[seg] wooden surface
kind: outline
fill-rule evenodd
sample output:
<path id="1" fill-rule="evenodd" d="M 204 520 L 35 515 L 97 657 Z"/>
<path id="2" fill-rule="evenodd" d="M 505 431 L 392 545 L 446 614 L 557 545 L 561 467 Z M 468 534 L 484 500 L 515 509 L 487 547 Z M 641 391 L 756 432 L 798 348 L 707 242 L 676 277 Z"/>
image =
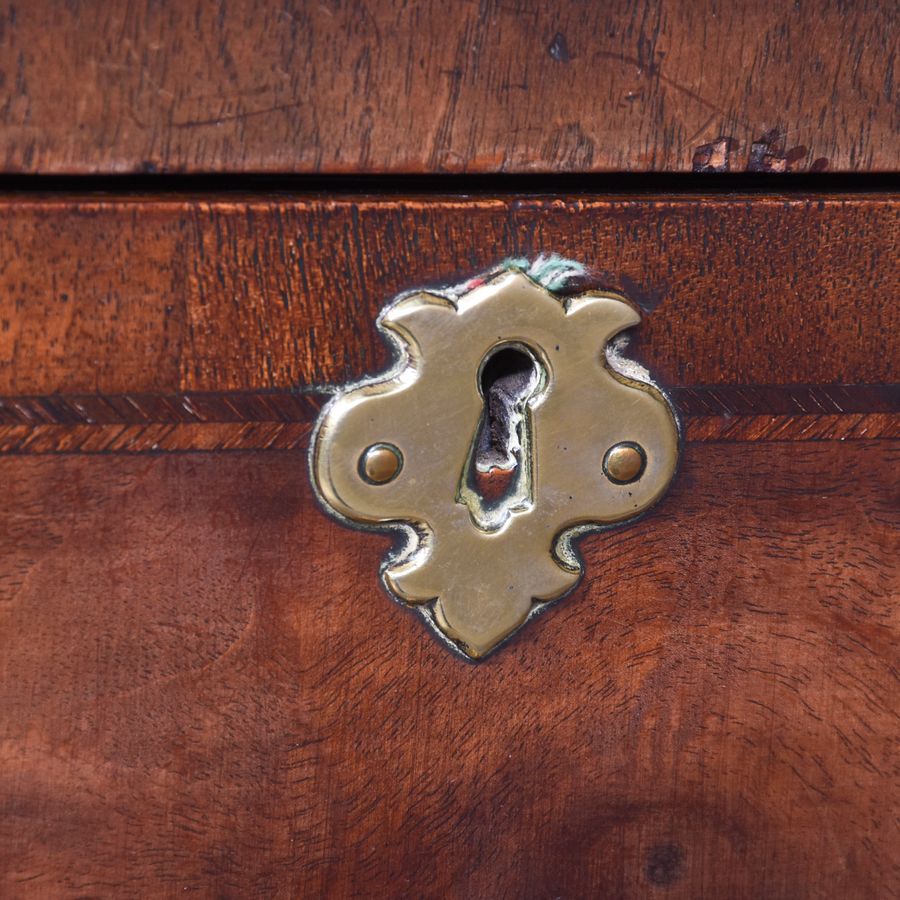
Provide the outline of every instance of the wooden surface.
<path id="1" fill-rule="evenodd" d="M 476 200 L 407 198 L 185 199 L 55 199 L 34 196 L 0 201 L 0 234 L 9 253 L 0 261 L 0 453 L 206 451 L 301 447 L 329 386 L 385 368 L 389 355 L 373 324 L 380 306 L 405 288 L 463 280 L 510 255 L 532 257 L 550 247 L 589 264 L 590 272 L 576 287 L 621 290 L 643 307 L 644 319 L 627 348 L 671 394 L 690 441 L 881 439 L 900 435 L 900 389 L 896 386 L 900 336 L 900 217 L 895 197 L 697 197 L 630 199 L 487 198 Z"/>
<path id="2" fill-rule="evenodd" d="M 896 382 L 900 318 L 900 204 L 889 195 L 872 197 L 691 197 L 632 199 L 499 197 L 467 200 L 414 198 L 186 200 L 8 198 L 0 207 L 0 397 L 278 390 L 302 390 L 359 376 L 387 364 L 386 346 L 373 325 L 378 310 L 398 292 L 414 287 L 457 283 L 511 256 L 532 258 L 551 249 L 591 266 L 583 286 L 622 290 L 647 313 L 627 352 L 648 366 L 665 387 L 741 386 L 852 385 Z M 768 398 L 749 406 L 732 392 L 744 413 L 876 412 L 835 395 L 790 408 L 776 408 Z"/>
<path id="3" fill-rule="evenodd" d="M 8 173 L 165 172 L 471 172 L 896 171 L 900 166 L 896 80 L 896 4 L 885 0 L 775 4 L 754 0 L 726 4 L 712 0 L 618 0 L 602 3 L 489 0 L 478 3 L 371 0 L 367 3 L 170 0 L 30 0 L 0 5 L 0 170 Z"/>
<path id="4" fill-rule="evenodd" d="M 0 897 L 477 897 L 870 898 L 900 893 L 900 849 L 892 819 L 898 804 L 897 630 L 900 439 L 897 380 L 898 214 L 894 197 L 344 199 L 92 199 L 17 197 L 0 202 L 0 620 Z M 551 248 L 590 263 L 584 285 L 622 289 L 646 311 L 627 352 L 651 367 L 681 412 L 687 444 L 672 491 L 644 522 L 583 541 L 587 577 L 579 588 L 482 665 L 467 665 L 434 641 L 417 617 L 388 600 L 376 575 L 388 538 L 344 529 L 317 509 L 307 478 L 306 446 L 325 384 L 377 370 L 387 357 L 371 321 L 381 304 L 402 288 L 462 279 L 510 254 L 531 256 Z"/>
<path id="5" fill-rule="evenodd" d="M 71 419 L 61 421 L 50 418 L 58 411 L 43 398 L 0 399 L 0 454 L 117 453 L 220 452 L 254 450 L 296 450 L 306 445 L 312 422 L 312 403 L 299 408 L 295 418 L 266 410 L 243 411 L 243 395 L 220 394 L 211 405 L 208 395 L 155 395 L 149 409 L 141 403 L 147 398 L 133 395 L 63 399 L 63 404 L 77 406 L 80 411 Z M 890 385 L 883 393 L 884 412 L 752 413 L 720 412 L 716 414 L 691 412 L 682 390 L 668 393 L 680 415 L 684 438 L 689 442 L 811 442 L 858 439 L 875 440 L 900 438 L 900 388 Z M 107 413 L 98 420 L 85 415 L 82 410 L 102 405 Z M 116 407 L 131 407 L 135 415 L 120 415 Z M 740 392 L 758 399 L 753 392 L 741 387 Z M 207 418 L 211 406 L 216 414 Z M 159 404 L 168 408 L 159 412 Z M 319 405 L 324 398 L 314 398 Z"/>
<path id="6" fill-rule="evenodd" d="M 900 218 L 896 195 L 490 196 L 487 181 L 475 197 L 387 195 L 265 194 L 4 195 L 0 211 L 0 898 L 96 897 L 761 898 L 880 898 L 900 895 L 897 642 L 900 589 Z M 265 3 L 260 0 L 32 0 L 0 5 L 0 177 L 21 191 L 17 174 L 207 173 L 338 174 L 697 172 L 711 186 L 717 173 L 891 172 L 899 168 L 895 5 L 879 0 L 783 4 L 615 0 L 609 4 L 496 2 Z M 580 587 L 478 667 L 453 657 L 379 587 L 378 565 L 390 539 L 341 527 L 318 509 L 308 481 L 306 444 L 329 385 L 381 369 L 389 357 L 372 321 L 384 302 L 406 288 L 457 282 L 508 258 L 553 250 L 590 265 L 582 285 L 624 291 L 646 314 L 626 349 L 668 390 L 684 424 L 684 459 L 669 496 L 640 524 L 583 540 L 586 576 Z M 332 190 L 336 182 L 283 178 L 281 188 Z"/>
<path id="7" fill-rule="evenodd" d="M 388 540 L 347 530 L 320 514 L 310 493 L 303 451 L 137 457 L 5 457 L 0 464 L 7 500 L 0 508 L 3 572 L 0 584 L 0 895 L 11 897 L 595 897 L 864 898 L 892 896 L 900 886 L 900 854 L 893 818 L 898 802 L 896 637 L 900 441 L 691 445 L 670 496 L 639 526 L 584 541 L 588 576 L 581 587 L 480 666 L 467 665 L 430 638 L 417 617 L 391 603 L 377 585 L 377 560 Z"/>

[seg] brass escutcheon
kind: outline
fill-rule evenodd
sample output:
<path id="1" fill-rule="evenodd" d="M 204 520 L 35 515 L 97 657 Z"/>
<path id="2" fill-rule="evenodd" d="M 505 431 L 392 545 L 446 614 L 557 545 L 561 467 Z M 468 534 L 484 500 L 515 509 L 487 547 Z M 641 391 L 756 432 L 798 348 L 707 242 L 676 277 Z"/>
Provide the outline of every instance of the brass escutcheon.
<path id="1" fill-rule="evenodd" d="M 484 657 L 532 616 L 576 586 L 582 567 L 572 541 L 583 533 L 636 519 L 661 498 L 675 473 L 679 454 L 679 428 L 673 409 L 663 394 L 636 367 L 608 359 L 606 345 L 614 335 L 640 322 L 638 310 L 621 295 L 592 291 L 562 299 L 521 271 L 506 270 L 463 291 L 421 291 L 402 296 L 382 311 L 377 325 L 395 346 L 396 362 L 390 371 L 338 390 L 321 413 L 311 446 L 311 473 L 321 501 L 334 515 L 351 525 L 405 529 L 408 539 L 403 549 L 385 560 L 381 575 L 392 596 L 418 610 L 449 645 L 471 659 Z"/>

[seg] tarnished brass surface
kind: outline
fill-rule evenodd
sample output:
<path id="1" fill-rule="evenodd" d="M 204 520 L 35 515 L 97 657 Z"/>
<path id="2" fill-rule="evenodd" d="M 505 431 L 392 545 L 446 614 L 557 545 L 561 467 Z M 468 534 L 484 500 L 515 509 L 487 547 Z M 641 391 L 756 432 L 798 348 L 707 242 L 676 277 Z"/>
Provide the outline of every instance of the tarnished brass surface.
<path id="1" fill-rule="evenodd" d="M 654 386 L 611 370 L 604 350 L 610 338 L 641 320 L 637 310 L 621 296 L 592 292 L 561 300 L 521 272 L 506 272 L 462 295 L 419 292 L 402 298 L 383 311 L 379 325 L 396 342 L 399 360 L 392 371 L 339 392 L 323 411 L 312 446 L 311 469 L 321 499 L 338 517 L 366 526 L 407 526 L 411 538 L 403 552 L 387 560 L 382 574 L 387 587 L 400 601 L 415 605 L 455 648 L 475 659 L 489 652 L 544 604 L 562 596 L 578 582 L 581 565 L 569 541 L 583 531 L 636 518 L 660 498 L 676 470 L 679 448 L 677 423 L 668 402 Z M 516 428 L 517 487 L 506 500 L 491 506 L 471 497 L 473 446 L 485 408 L 478 383 L 482 366 L 495 348 L 508 345 L 525 349 L 540 370 Z M 403 465 L 389 483 L 377 483 L 359 463 L 373 447 L 396 446 Z M 643 452 L 636 475 L 634 446 Z M 619 444 L 622 453 L 610 460 L 608 451 Z"/>
<path id="2" fill-rule="evenodd" d="M 604 460 L 604 471 L 611 480 L 619 484 L 627 484 L 636 480 L 642 475 L 645 462 L 645 456 L 642 448 L 632 443 L 620 443 L 609 449 Z"/>
<path id="3" fill-rule="evenodd" d="M 384 484 L 394 479 L 402 468 L 402 458 L 397 448 L 387 444 L 375 444 L 364 451 L 360 461 L 361 471 L 365 479 L 374 484 Z"/>

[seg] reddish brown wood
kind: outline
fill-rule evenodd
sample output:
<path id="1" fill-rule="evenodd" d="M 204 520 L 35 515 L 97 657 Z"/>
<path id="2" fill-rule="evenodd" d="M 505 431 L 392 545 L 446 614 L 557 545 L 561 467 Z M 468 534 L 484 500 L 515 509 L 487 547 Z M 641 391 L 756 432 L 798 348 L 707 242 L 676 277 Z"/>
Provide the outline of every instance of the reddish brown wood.
<path id="1" fill-rule="evenodd" d="M 786 170 L 885 171 L 900 169 L 895 81 L 897 8 L 888 0 L 783 4 L 689 0 L 536 3 L 372 0 L 364 4 L 232 0 L 210 3 L 169 0 L 106 0 L 102 3 L 29 0 L 0 8 L 0 165 L 5 172 L 406 172 Z"/>
<path id="2" fill-rule="evenodd" d="M 330 389 L 297 391 L 209 392 L 192 391 L 175 394 L 64 394 L 0 397 L 0 425 L 50 426 L 238 423 L 253 422 L 288 423 L 312 421 L 329 395 Z M 684 417 L 724 419 L 753 416 L 765 411 L 773 416 L 817 418 L 854 414 L 897 412 L 900 405 L 900 386 L 889 384 L 793 385 L 732 385 L 668 387 L 668 397 Z"/>
<path id="3" fill-rule="evenodd" d="M 394 195 L 8 196 L 0 208 L 0 897 L 655 897 L 864 898 L 900 895 L 897 679 L 900 505 L 900 305 L 900 207 L 895 196 L 408 196 Z M 314 3 L 32 0 L 0 8 L 0 174 L 26 173 L 883 172 L 900 168 L 894 76 L 896 9 L 885 1 L 787 5 L 678 0 L 539 4 L 422 2 Z M 388 357 L 373 320 L 385 301 L 410 286 L 453 283 L 500 261 L 554 250 L 590 264 L 582 286 L 622 290 L 646 311 L 628 349 L 668 390 L 684 421 L 685 455 L 670 495 L 640 524 L 583 540 L 586 576 L 580 587 L 478 667 L 452 656 L 378 587 L 378 566 L 389 539 L 340 527 L 317 508 L 307 477 L 307 443 L 325 386 L 381 369 Z M 282 180 L 281 187 L 324 187 L 311 179 Z"/>
<path id="4" fill-rule="evenodd" d="M 290 450 L 306 446 L 310 428 L 309 423 L 249 422 L 245 423 L 175 423 L 133 424 L 0 426 L 0 454 L 87 453 L 153 453 L 195 451 L 263 450 Z M 867 428 L 865 437 L 895 436 L 900 429 L 900 416 L 891 417 L 886 422 L 877 414 L 874 426 Z M 861 428 L 849 429 L 849 437 L 859 436 Z M 829 424 L 829 433 L 835 428 Z"/>
<path id="5" fill-rule="evenodd" d="M 0 396 L 287 389 L 345 380 L 385 366 L 388 353 L 373 324 L 376 313 L 389 298 L 412 286 L 457 282 L 510 256 L 535 256 L 550 249 L 591 265 L 590 285 L 622 290 L 647 311 L 629 349 L 665 386 L 744 385 L 825 385 L 896 382 L 900 325 L 900 204 L 889 196 L 852 198 L 704 197 L 629 199 L 572 198 L 420 199 L 120 200 L 8 199 L 0 208 Z M 838 412 L 842 407 L 837 393 L 836 405 L 812 406 L 799 412 Z M 747 411 L 778 412 L 765 405 Z"/>
<path id="6" fill-rule="evenodd" d="M 900 858 L 891 820 L 898 803 L 896 672 L 899 442 L 691 446 L 669 497 L 639 526 L 586 539 L 587 578 L 580 588 L 482 665 L 467 665 L 429 638 L 417 617 L 391 603 L 377 585 L 377 561 L 388 540 L 341 528 L 314 508 L 302 452 L 0 459 L 6 501 L 0 507 L 0 892 L 5 896 L 200 896 L 583 897 L 882 897 L 896 892 Z"/>
<path id="7" fill-rule="evenodd" d="M 313 415 L 310 411 L 297 421 L 262 419 L 203 421 L 85 422 L 14 424 L 0 424 L 0 454 L 89 453 L 146 453 L 190 451 L 273 450 L 292 450 L 306 446 Z M 689 443 L 704 442 L 876 440 L 900 438 L 900 412 L 846 413 L 839 414 L 795 415 L 776 414 L 715 416 L 691 415 L 681 417 L 684 439 Z M 488 492 L 502 492 L 506 483 L 502 474 L 482 481 L 481 488 Z"/>
<path id="8" fill-rule="evenodd" d="M 753 415 L 722 417 L 712 416 L 691 416 L 684 422 L 686 439 L 693 442 L 714 441 L 751 441 L 764 442 L 842 440 L 870 440 L 888 438 L 900 438 L 900 413 L 845 413 L 839 414 L 796 415 Z"/>

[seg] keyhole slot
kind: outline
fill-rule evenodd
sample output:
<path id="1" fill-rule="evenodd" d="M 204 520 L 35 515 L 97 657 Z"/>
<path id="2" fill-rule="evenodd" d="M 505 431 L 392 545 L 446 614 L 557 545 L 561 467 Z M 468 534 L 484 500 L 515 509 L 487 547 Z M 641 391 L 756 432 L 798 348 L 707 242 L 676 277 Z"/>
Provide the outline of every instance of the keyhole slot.
<path id="1" fill-rule="evenodd" d="M 480 472 L 515 469 L 519 465 L 518 452 L 521 448 L 521 437 L 518 426 L 525 410 L 525 404 L 538 387 L 540 372 L 536 359 L 529 352 L 517 345 L 505 345 L 490 354 L 482 365 L 479 376 L 479 387 L 484 403 L 484 413 L 475 455 L 476 470 Z"/>
<path id="2" fill-rule="evenodd" d="M 532 441 L 532 420 L 530 402 L 542 391 L 546 381 L 546 370 L 531 349 L 519 344 L 507 344 L 493 348 L 483 361 L 478 373 L 478 388 L 484 403 L 482 414 L 475 432 L 460 484 L 458 499 L 468 506 L 475 524 L 484 530 L 495 530 L 503 525 L 513 511 L 527 508 L 531 503 L 533 463 L 531 451 Z"/>

